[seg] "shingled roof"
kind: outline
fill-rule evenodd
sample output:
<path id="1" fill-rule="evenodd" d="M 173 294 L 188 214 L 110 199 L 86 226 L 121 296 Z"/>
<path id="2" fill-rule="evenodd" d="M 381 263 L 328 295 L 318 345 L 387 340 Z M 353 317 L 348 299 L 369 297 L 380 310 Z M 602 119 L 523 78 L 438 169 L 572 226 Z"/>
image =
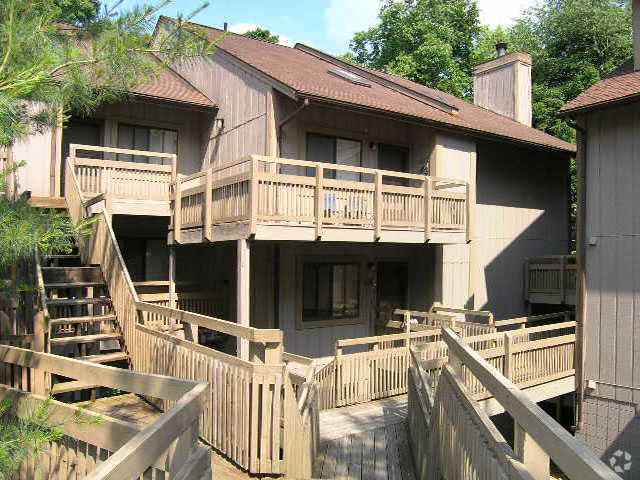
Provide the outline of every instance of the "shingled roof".
<path id="1" fill-rule="evenodd" d="M 293 90 L 298 98 L 309 98 L 394 114 L 423 122 L 460 130 L 470 134 L 487 136 L 560 151 L 575 152 L 574 145 L 484 108 L 472 104 L 444 92 L 429 88 L 395 75 L 349 64 L 350 72 L 357 68 L 370 79 L 370 85 L 366 86 L 353 83 L 329 72 L 336 69 L 336 64 L 344 61 L 300 44 L 293 48 L 249 38 L 199 24 L 207 32 L 211 40 L 218 40 L 216 47 Z M 428 96 L 452 106 L 454 113 L 435 107 L 414 97 Z M 166 17 L 161 17 L 161 21 L 172 21 Z"/>
<path id="2" fill-rule="evenodd" d="M 160 73 L 146 82 L 132 89 L 131 92 L 134 96 L 144 98 L 182 104 L 186 106 L 207 109 L 213 109 L 217 107 L 215 103 L 189 82 L 177 73 L 169 68 L 163 68 Z"/>
<path id="3" fill-rule="evenodd" d="M 573 100 L 566 104 L 561 110 L 561 115 L 565 116 L 577 112 L 599 108 L 613 104 L 636 99 L 640 101 L 640 71 L 634 71 L 634 63 L 632 59 L 626 62 L 620 67 L 597 83 L 592 86 Z"/>

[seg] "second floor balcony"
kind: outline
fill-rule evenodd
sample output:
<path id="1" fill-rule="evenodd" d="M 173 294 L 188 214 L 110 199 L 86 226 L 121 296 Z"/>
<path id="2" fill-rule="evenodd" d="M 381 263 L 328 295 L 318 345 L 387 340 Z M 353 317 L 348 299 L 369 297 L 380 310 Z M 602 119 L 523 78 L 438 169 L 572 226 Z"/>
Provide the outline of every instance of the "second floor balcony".
<path id="1" fill-rule="evenodd" d="M 467 182 L 406 173 L 307 161 L 253 155 L 235 162 L 206 170 L 187 177 L 178 177 L 175 187 L 170 240 L 179 243 L 194 243 L 252 237 L 259 240 L 414 243 L 463 243 L 467 241 L 470 215 L 469 186 Z"/>

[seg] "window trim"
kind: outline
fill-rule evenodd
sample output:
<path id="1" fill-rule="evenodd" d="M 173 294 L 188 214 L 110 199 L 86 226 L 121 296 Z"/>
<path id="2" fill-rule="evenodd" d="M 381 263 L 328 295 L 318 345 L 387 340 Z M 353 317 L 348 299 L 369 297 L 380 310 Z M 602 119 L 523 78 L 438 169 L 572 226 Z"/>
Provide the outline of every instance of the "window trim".
<path id="1" fill-rule="evenodd" d="M 363 301 L 366 299 L 364 278 L 366 263 L 364 258 L 359 256 L 317 256 L 301 256 L 297 257 L 296 262 L 295 310 L 296 330 L 300 330 L 340 326 L 365 324 L 367 320 L 364 310 L 364 306 Z M 358 264 L 358 316 L 333 320 L 307 321 L 303 321 L 303 294 L 304 290 L 303 279 L 303 273 L 304 265 L 309 263 L 318 264 Z"/>

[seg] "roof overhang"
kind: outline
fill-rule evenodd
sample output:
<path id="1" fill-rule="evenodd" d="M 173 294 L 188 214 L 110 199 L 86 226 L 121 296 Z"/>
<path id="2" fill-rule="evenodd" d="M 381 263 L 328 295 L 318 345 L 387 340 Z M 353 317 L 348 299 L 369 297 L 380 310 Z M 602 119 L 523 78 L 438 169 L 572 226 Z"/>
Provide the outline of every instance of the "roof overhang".
<path id="1" fill-rule="evenodd" d="M 635 94 L 622 97 L 616 99 L 593 103 L 588 105 L 577 108 L 562 110 L 558 113 L 558 117 L 561 118 L 571 117 L 578 114 L 589 113 L 595 111 L 633 103 L 640 102 L 640 92 Z"/>

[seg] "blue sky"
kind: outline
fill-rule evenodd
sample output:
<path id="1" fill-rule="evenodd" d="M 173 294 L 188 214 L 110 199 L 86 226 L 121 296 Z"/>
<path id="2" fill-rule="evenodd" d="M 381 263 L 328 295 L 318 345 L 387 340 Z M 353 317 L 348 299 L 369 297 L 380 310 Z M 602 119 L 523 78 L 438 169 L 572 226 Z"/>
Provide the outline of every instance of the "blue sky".
<path id="1" fill-rule="evenodd" d="M 210 6 L 194 18 L 196 22 L 221 28 L 224 22 L 228 22 L 231 30 L 240 33 L 258 25 L 280 35 L 282 43 L 291 44 L 298 42 L 305 43 L 333 54 L 344 54 L 348 48 L 348 42 L 354 33 L 365 29 L 376 24 L 380 0 L 212 0 Z M 494 25 L 510 23 L 522 9 L 534 4 L 534 0 L 478 0 L 483 23 Z M 196 0 L 174 0 L 161 13 L 172 16 L 178 11 L 185 13 L 192 11 L 202 3 Z M 139 3 L 134 0 L 124 0 L 123 9 Z"/>

